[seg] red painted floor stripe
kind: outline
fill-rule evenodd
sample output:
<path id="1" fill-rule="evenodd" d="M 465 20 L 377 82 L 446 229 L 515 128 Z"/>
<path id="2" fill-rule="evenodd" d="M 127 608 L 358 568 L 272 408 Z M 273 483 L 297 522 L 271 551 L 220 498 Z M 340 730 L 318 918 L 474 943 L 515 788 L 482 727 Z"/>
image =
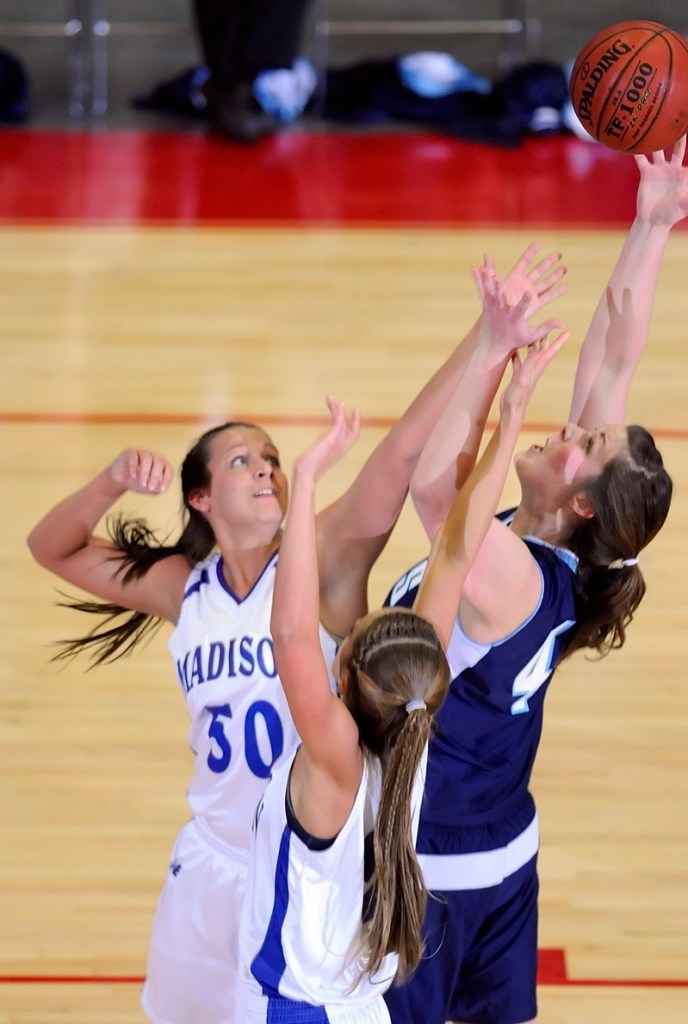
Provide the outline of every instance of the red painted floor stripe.
<path id="1" fill-rule="evenodd" d="M 505 149 L 424 133 L 285 132 L 249 147 L 233 145 L 197 133 L 91 132 L 50 132 L 12 129 L 0 131 L 0 222 L 23 224 L 213 225 L 460 226 L 586 225 L 592 227 L 626 226 L 633 217 L 637 172 L 633 159 L 570 136 L 530 139 L 517 149 Z"/>
<path id="2" fill-rule="evenodd" d="M 568 975 L 565 950 L 556 948 L 539 950 L 538 984 L 542 986 L 623 987 L 682 988 L 688 987 L 688 980 L 678 979 L 572 979 Z M 144 978 L 140 976 L 66 975 L 61 976 L 41 975 L 0 975 L 0 984 L 143 984 Z"/>
<path id="3" fill-rule="evenodd" d="M 303 426 L 326 427 L 330 420 L 323 416 L 301 416 L 264 413 L 252 414 L 229 412 L 222 416 L 211 414 L 176 414 L 133 412 L 128 413 L 106 412 L 46 412 L 0 411 L 0 424 L 68 424 L 123 425 L 127 424 L 144 425 L 215 425 L 223 419 L 257 423 L 263 426 Z M 522 430 L 546 435 L 561 430 L 562 422 L 525 422 Z M 656 438 L 679 440 L 688 440 L 688 428 L 650 428 Z M 388 417 L 363 417 L 363 428 L 389 429 L 396 420 Z M 487 422 L 486 429 L 495 429 L 496 422 Z"/>
<path id="4" fill-rule="evenodd" d="M 671 980 L 648 979 L 642 980 L 619 979 L 567 979 L 563 984 L 570 987 L 629 988 L 688 988 L 688 980 L 675 979 Z M 558 982 L 540 982 L 540 984 L 561 984 Z"/>
<path id="5" fill-rule="evenodd" d="M 144 984 L 144 976 L 95 976 L 72 975 L 57 976 L 45 975 L 0 975 L 0 984 Z"/>
<path id="6" fill-rule="evenodd" d="M 45 424 L 83 424 L 112 425 L 137 424 L 141 425 L 198 425 L 207 424 L 214 425 L 223 420 L 256 423 L 262 426 L 309 426 L 320 427 L 329 425 L 329 419 L 321 415 L 307 416 L 294 416 L 265 413 L 257 416 L 238 412 L 229 412 L 225 414 L 177 414 L 132 412 L 128 413 L 106 412 L 99 413 L 59 412 L 0 412 L 0 423 Z M 364 417 L 364 427 L 389 429 L 396 419 L 387 417 Z"/>
<path id="7" fill-rule="evenodd" d="M 562 949 L 552 948 L 538 950 L 538 984 L 566 984 L 567 980 L 567 967 L 565 951 Z"/>

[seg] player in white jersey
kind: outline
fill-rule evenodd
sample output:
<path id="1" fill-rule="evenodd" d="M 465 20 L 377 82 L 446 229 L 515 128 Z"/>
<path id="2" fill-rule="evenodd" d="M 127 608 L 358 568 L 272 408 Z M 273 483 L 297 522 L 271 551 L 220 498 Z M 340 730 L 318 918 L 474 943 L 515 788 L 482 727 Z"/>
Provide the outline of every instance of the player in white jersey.
<path id="1" fill-rule="evenodd" d="M 289 787 L 294 756 L 273 773 L 256 816 L 255 830 L 261 833 L 250 858 L 246 900 L 241 921 L 242 947 L 246 963 L 258 985 L 246 982 L 236 1018 L 246 1024 L 265 1020 L 268 1004 L 273 1012 L 277 1006 L 286 1017 L 295 1002 L 302 1020 L 306 1003 L 310 1008 L 325 1007 L 329 1022 L 366 1021 L 370 1024 L 389 1021 L 381 993 L 393 983 L 399 960 L 395 953 L 386 954 L 371 978 L 366 972 L 366 957 L 357 949 L 365 907 L 365 871 L 352 870 L 354 865 L 371 863 L 373 825 L 380 799 L 380 774 L 373 760 L 365 762 L 362 778 L 348 817 L 334 838 L 320 839 L 303 830 L 291 806 Z M 424 780 L 424 757 L 416 773 L 412 797 L 412 835 L 415 840 Z M 275 995 L 265 995 L 274 986 Z"/>
<path id="2" fill-rule="evenodd" d="M 494 514 L 529 397 L 542 372 L 568 335 L 564 332 L 552 342 L 536 342 L 523 364 L 515 357 L 513 377 L 503 396 L 499 427 L 463 493 L 456 500 L 434 545 L 413 611 L 386 609 L 363 616 L 341 647 L 335 668 L 338 693 L 333 693 L 318 637 L 318 575 L 314 491 L 319 475 L 349 449 L 359 430 L 357 413 L 348 418 L 342 404 L 330 399 L 332 429 L 296 461 L 291 509 L 285 529 L 277 573 L 271 628 L 278 670 L 301 742 L 292 762 L 276 771 L 256 815 L 248 884 L 241 920 L 241 988 L 235 1024 L 382 1022 L 388 1020 L 383 995 L 398 974 L 404 978 L 418 966 L 422 953 L 421 930 L 427 895 L 414 848 L 432 717 L 440 708 L 447 691 L 449 670 L 444 651 L 449 641 L 464 580 Z M 366 857 L 367 841 L 372 847 L 372 861 Z"/>
<path id="3" fill-rule="evenodd" d="M 195 774 L 188 791 L 189 804 L 198 824 L 228 846 L 245 848 L 246 820 L 251 820 L 273 766 L 295 749 L 298 738 L 277 673 L 270 628 L 275 572 L 278 554 L 274 554 L 248 595 L 241 601 L 224 582 L 221 556 L 216 554 L 198 565 L 191 574 L 176 627 L 168 643 L 191 720 L 190 745 L 195 754 Z M 320 626 L 320 640 L 324 658 L 331 665 L 336 652 L 336 643 Z M 229 817 L 226 806 L 228 788 L 235 794 L 232 803 L 234 813 Z"/>
<path id="4" fill-rule="evenodd" d="M 247 855 L 247 823 L 251 821 L 271 770 L 295 749 L 298 738 L 276 670 L 270 626 L 277 552 L 242 601 L 225 582 L 219 553 L 196 565 L 189 578 L 177 624 L 168 643 L 190 719 L 189 743 L 194 755 L 194 774 L 186 793 L 193 816 L 177 840 L 159 904 L 152 939 L 143 1005 L 154 1020 L 166 1006 L 164 1019 L 175 1014 L 175 1001 L 181 998 L 200 1015 L 208 1012 L 207 993 L 194 982 L 199 977 L 215 979 L 214 991 L 222 991 L 228 980 L 228 965 L 238 964 L 239 928 L 227 928 L 227 921 L 238 922 L 243 897 Z M 204 926 L 197 945 L 178 927 L 191 911 Z M 330 665 L 337 651 L 334 640 L 320 627 L 322 654 Z"/>
<path id="5" fill-rule="evenodd" d="M 287 507 L 288 487 L 274 442 L 259 426 L 228 422 L 206 432 L 188 452 L 180 472 L 185 524 L 177 542 L 161 545 L 141 520 L 114 519 L 105 538 L 94 533 L 100 521 L 125 492 L 156 496 L 169 487 L 175 470 L 163 456 L 144 448 L 128 448 L 90 482 L 49 511 L 31 533 L 28 544 L 36 560 L 57 575 L 104 602 L 74 602 L 85 612 L 111 613 L 104 627 L 63 647 L 66 656 L 90 649 L 96 663 L 130 652 L 147 632 L 163 621 L 173 624 L 172 650 L 189 707 L 196 772 L 189 791 L 194 815 L 175 843 L 151 938 L 143 1002 L 148 1018 L 156 1024 L 230 1024 L 234 1014 L 238 908 L 244 888 L 254 798 L 266 781 L 265 767 L 274 753 L 277 728 L 263 685 L 272 685 L 271 647 L 264 614 L 270 603 L 271 571 L 280 546 L 282 521 Z M 346 493 L 318 514 L 318 558 L 320 589 L 320 622 L 330 635 L 344 637 L 367 608 L 367 576 L 399 515 L 416 461 L 472 350 L 475 333 L 473 328 L 373 452 Z M 562 292 L 556 253 L 535 262 L 530 248 L 513 268 L 510 278 L 534 282 L 533 312 Z M 227 619 L 220 635 L 194 609 L 212 593 L 218 598 L 217 613 Z M 249 676 L 257 688 L 242 719 L 235 702 Z M 294 731 L 282 720 L 285 756 L 293 750 Z M 235 768 L 250 785 L 250 795 L 232 781 Z M 199 567 L 215 551 L 221 557 Z M 216 566 L 211 592 L 203 581 L 211 578 Z"/>

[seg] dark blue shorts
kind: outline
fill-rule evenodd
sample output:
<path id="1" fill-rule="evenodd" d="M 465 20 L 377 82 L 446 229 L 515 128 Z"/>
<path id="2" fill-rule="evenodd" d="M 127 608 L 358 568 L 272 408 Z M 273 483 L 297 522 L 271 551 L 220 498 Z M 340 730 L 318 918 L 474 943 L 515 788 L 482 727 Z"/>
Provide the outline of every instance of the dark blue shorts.
<path id="1" fill-rule="evenodd" d="M 424 957 L 414 975 L 403 986 L 394 986 L 385 996 L 393 1024 L 443 1024 L 451 1020 L 477 1024 L 521 1024 L 536 1017 L 538 889 L 537 860 L 536 856 L 498 885 L 483 889 L 431 893 L 424 926 L 425 948 Z"/>

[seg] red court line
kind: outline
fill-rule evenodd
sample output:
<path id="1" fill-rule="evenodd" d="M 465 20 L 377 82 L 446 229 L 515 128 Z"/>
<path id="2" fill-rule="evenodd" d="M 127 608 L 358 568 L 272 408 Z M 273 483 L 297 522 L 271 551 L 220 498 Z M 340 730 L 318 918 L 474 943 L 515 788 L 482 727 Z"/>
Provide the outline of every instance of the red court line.
<path id="1" fill-rule="evenodd" d="M 213 425 L 228 421 L 258 423 L 262 426 L 327 426 L 331 421 L 323 415 L 299 416 L 268 414 L 256 416 L 233 412 L 224 414 L 177 414 L 133 412 L 129 413 L 105 412 L 94 413 L 84 412 L 0 412 L 0 423 L 42 424 L 151 425 Z M 389 429 L 395 422 L 395 418 L 381 417 L 364 417 L 364 427 Z"/>
<path id="2" fill-rule="evenodd" d="M 53 132 L 11 129 L 0 132 L 0 223 L 21 224 L 304 226 L 566 226 L 625 227 L 634 215 L 638 172 L 632 158 L 571 136 L 533 138 L 512 150 L 427 133 L 283 132 L 248 148 L 190 132 Z"/>
<path id="3" fill-rule="evenodd" d="M 688 987 L 688 979 L 593 979 L 569 978 L 565 950 L 556 948 L 539 950 L 538 985 L 543 986 L 613 987 L 682 988 Z M 0 975 L 0 984 L 143 984 L 144 976 L 65 975 L 61 976 L 41 975 Z"/>
<path id="4" fill-rule="evenodd" d="M 0 423 L 32 424 L 157 425 L 212 425 L 227 421 L 239 421 L 259 424 L 263 426 L 302 426 L 325 427 L 329 425 L 329 419 L 321 415 L 314 416 L 271 414 L 248 415 L 239 413 L 216 414 L 179 414 L 132 412 L 127 413 L 107 412 L 46 412 L 0 411 Z M 688 428 L 659 428 L 650 428 L 656 438 L 679 440 L 688 440 Z M 562 422 L 525 422 L 522 431 L 549 434 L 562 428 Z M 382 417 L 363 417 L 363 428 L 389 429 L 397 418 Z M 487 429 L 495 429 L 496 422 L 487 422 Z"/>
<path id="5" fill-rule="evenodd" d="M 0 984 L 143 984 L 145 978 L 141 976 L 98 976 L 66 975 L 62 976 L 40 975 L 0 975 Z"/>

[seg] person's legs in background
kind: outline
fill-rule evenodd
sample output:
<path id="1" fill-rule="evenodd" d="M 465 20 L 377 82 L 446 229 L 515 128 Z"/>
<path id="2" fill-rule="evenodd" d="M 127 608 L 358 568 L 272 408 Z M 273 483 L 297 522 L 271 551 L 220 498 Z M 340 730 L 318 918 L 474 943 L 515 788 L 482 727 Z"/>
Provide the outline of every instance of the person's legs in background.
<path id="1" fill-rule="evenodd" d="M 291 69 L 301 50 L 303 33 L 310 0 L 193 0 L 197 28 L 205 62 L 211 74 L 205 87 L 212 129 L 223 136 L 244 142 L 252 142 L 279 129 L 281 123 L 280 118 L 262 108 L 256 99 L 253 90 L 254 80 L 260 72 L 272 69 Z"/>

